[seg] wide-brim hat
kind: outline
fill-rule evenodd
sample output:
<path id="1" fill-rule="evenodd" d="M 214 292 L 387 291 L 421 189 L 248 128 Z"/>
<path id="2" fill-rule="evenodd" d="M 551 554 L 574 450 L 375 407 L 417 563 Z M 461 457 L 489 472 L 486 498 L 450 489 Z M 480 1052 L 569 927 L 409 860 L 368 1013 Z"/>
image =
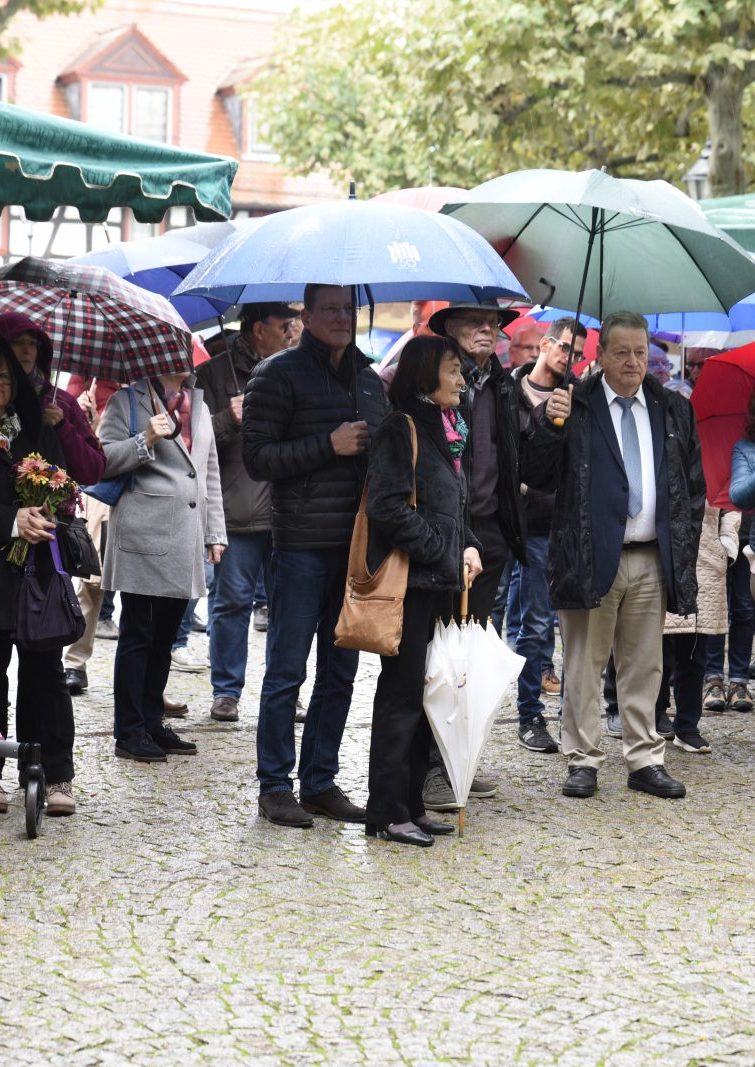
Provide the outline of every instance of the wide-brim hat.
<path id="1" fill-rule="evenodd" d="M 428 320 L 428 326 L 433 332 L 441 336 L 445 336 L 445 326 L 447 319 L 459 310 L 482 310 L 495 311 L 498 316 L 499 329 L 501 329 L 519 317 L 519 312 L 508 308 L 502 308 L 492 299 L 478 303 L 463 301 L 452 302 L 445 308 L 434 313 Z"/>

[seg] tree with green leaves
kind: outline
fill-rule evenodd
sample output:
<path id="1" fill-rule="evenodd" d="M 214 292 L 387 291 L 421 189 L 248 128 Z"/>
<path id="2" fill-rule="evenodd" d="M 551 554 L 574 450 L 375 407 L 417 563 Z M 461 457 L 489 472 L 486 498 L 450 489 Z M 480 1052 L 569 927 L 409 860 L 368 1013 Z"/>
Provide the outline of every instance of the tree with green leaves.
<path id="1" fill-rule="evenodd" d="M 527 167 L 605 167 L 623 176 L 662 177 L 679 182 L 709 136 L 712 143 L 710 170 L 714 196 L 744 191 L 746 163 L 755 162 L 752 135 L 755 131 L 755 9 L 752 0 L 540 0 L 536 5 L 523 0 L 422 0 L 363 0 L 357 5 L 336 4 L 316 13 L 297 16 L 297 36 L 292 43 L 289 19 L 285 52 L 253 87 L 269 123 L 270 139 L 288 166 L 300 173 L 324 167 L 335 178 L 355 177 L 364 196 L 391 187 L 433 183 L 471 186 L 502 172 Z"/>
<path id="2" fill-rule="evenodd" d="M 12 53 L 17 47 L 16 42 L 6 39 L 6 34 L 13 19 L 21 12 L 27 12 L 41 19 L 54 15 L 71 15 L 79 13 L 85 9 L 100 6 L 104 0 L 5 0 L 0 10 L 0 55 Z"/>

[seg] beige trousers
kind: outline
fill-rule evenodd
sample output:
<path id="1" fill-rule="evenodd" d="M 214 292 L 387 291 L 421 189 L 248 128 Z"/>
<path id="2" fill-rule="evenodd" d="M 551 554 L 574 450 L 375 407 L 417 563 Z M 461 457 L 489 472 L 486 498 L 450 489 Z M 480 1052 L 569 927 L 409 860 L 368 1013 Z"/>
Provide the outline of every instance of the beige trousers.
<path id="1" fill-rule="evenodd" d="M 662 675 L 662 639 L 666 605 L 665 586 L 657 547 L 623 549 L 615 581 L 599 607 L 588 610 L 559 610 L 559 618 L 564 650 L 564 686 L 562 732 L 562 750 L 571 767 L 583 766 L 598 769 L 606 757 L 600 745 L 603 734 L 601 720 L 601 675 L 613 647 L 616 668 L 618 705 L 622 723 L 624 758 L 629 772 L 664 762 L 665 743 L 655 729 L 655 706 Z"/>

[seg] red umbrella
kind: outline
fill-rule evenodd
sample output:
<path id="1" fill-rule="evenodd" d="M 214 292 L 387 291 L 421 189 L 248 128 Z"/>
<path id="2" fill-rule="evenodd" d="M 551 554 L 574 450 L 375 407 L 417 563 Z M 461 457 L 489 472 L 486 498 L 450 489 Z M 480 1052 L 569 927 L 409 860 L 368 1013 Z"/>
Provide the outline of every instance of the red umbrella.
<path id="1" fill-rule="evenodd" d="M 736 511 L 729 497 L 732 452 L 735 444 L 744 437 L 749 401 L 755 385 L 755 342 L 751 344 L 710 357 L 705 363 L 693 391 L 691 401 L 696 415 L 709 503 L 713 506 Z"/>
<path id="2" fill-rule="evenodd" d="M 426 186 L 393 190 L 376 195 L 372 200 L 387 200 L 437 213 L 448 203 L 455 202 L 460 197 L 465 198 L 468 192 L 460 187 L 440 186 Z"/>

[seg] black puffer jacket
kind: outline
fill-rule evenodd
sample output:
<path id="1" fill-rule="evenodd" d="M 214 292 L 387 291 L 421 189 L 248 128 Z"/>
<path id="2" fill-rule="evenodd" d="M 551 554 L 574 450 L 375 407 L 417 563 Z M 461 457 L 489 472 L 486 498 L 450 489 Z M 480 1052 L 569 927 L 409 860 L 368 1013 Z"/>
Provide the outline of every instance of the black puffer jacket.
<path id="1" fill-rule="evenodd" d="M 609 512 L 609 491 L 596 498 L 592 466 L 593 434 L 599 434 L 592 405 L 593 393 L 602 388 L 602 373 L 581 381 L 574 387 L 572 413 L 565 426 L 564 445 L 551 536 L 548 569 L 553 607 L 568 609 L 590 609 L 601 604 L 596 579 L 596 542 L 603 545 L 601 563 L 611 548 L 612 529 L 620 543 L 622 530 L 617 529 L 617 516 Z M 696 562 L 705 504 L 705 488 L 700 449 L 692 407 L 685 397 L 664 388 L 648 375 L 643 384 L 648 401 L 652 423 L 656 408 L 663 441 L 663 456 L 656 463 L 656 529 L 667 589 L 669 611 L 681 615 L 696 613 Z M 614 495 L 623 493 L 621 510 L 626 517 L 626 485 L 618 485 L 626 479 L 617 478 Z"/>
<path id="2" fill-rule="evenodd" d="M 337 372 L 331 366 L 329 348 L 304 329 L 299 345 L 258 363 L 247 385 L 243 408 L 243 458 L 250 478 L 272 482 L 272 526 L 274 547 L 287 550 L 310 550 L 349 546 L 365 468 L 365 457 L 336 456 L 329 436 L 342 422 L 355 420 L 352 393 L 352 360 L 356 360 L 360 418 L 366 420 L 371 434 L 376 430 L 388 408 L 381 383 L 366 357 L 354 347 L 345 352 Z"/>
<path id="3" fill-rule="evenodd" d="M 541 411 L 525 415 L 520 409 L 519 387 L 514 377 L 502 368 L 497 358 L 493 357 L 490 363 L 490 373 L 495 395 L 499 468 L 498 498 L 499 504 L 499 520 L 504 537 L 514 556 L 522 563 L 526 563 L 526 546 L 527 530 L 524 501 L 519 489 L 522 482 L 533 488 L 553 489 L 553 471 L 560 458 L 562 432 L 554 428 Z M 460 412 L 470 426 L 469 402 L 474 381 L 479 371 L 474 361 L 465 355 L 463 371 L 469 389 L 461 401 Z M 471 432 L 463 458 L 465 476 L 469 485 L 474 443 Z"/>
<path id="4" fill-rule="evenodd" d="M 464 524 L 464 477 L 456 472 L 443 427 L 440 410 L 436 405 L 410 399 L 404 404 L 404 412 L 393 412 L 384 421 L 375 435 L 370 454 L 367 513 L 369 520 L 368 566 L 373 572 L 392 548 L 402 548 L 410 558 L 408 587 L 438 590 L 459 590 L 462 585 L 462 558 L 465 547 L 482 547 Z M 417 505 L 415 511 L 408 502 L 415 476 L 412 466 L 411 434 L 406 414 L 414 418 L 418 442 L 416 474 Z"/>

